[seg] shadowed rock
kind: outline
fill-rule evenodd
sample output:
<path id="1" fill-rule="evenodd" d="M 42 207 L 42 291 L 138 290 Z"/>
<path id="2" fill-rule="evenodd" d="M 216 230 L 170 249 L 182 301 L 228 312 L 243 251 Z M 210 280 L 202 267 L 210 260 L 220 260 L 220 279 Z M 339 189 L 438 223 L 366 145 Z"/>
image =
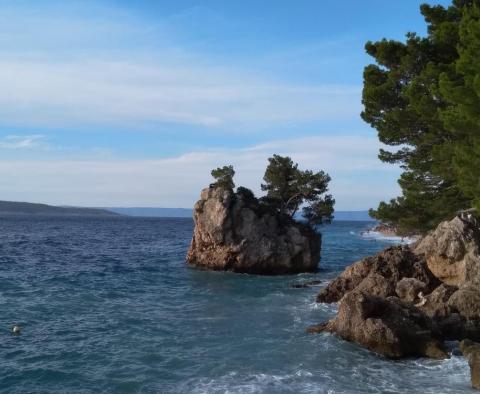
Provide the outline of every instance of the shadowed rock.
<path id="1" fill-rule="evenodd" d="M 306 225 L 278 215 L 270 210 L 262 208 L 257 201 L 249 201 L 231 190 L 217 187 L 212 187 L 202 190 L 201 199 L 195 204 L 194 213 L 195 228 L 187 258 L 188 263 L 195 266 L 215 270 L 223 270 L 244 273 L 273 275 L 306 272 L 312 272 L 316 270 L 320 259 L 320 249 L 321 239 L 320 235 Z"/>
<path id="2" fill-rule="evenodd" d="M 449 315 L 452 311 L 448 303 L 451 296 L 457 291 L 457 287 L 446 285 L 447 284 L 442 284 L 435 289 L 435 290 L 425 297 L 426 301 L 419 308 L 423 311 L 429 316 L 433 318 L 443 318 Z"/>
<path id="3" fill-rule="evenodd" d="M 440 335 L 431 319 L 420 310 L 411 304 L 404 302 L 396 297 L 383 298 L 362 293 L 358 291 L 354 291 L 345 295 L 341 300 L 337 316 L 327 323 L 312 327 L 307 331 L 312 332 L 328 331 L 335 334 L 346 340 L 355 342 L 385 357 L 397 359 L 412 356 L 424 356 L 434 358 L 447 358 L 448 356 L 441 343 L 438 339 Z"/>
<path id="4" fill-rule="evenodd" d="M 480 319 L 480 290 L 478 285 L 469 284 L 471 285 L 465 285 L 463 286 L 452 294 L 448 301 L 448 307 L 452 310 L 457 312 L 464 317 L 468 319 Z"/>
<path id="5" fill-rule="evenodd" d="M 472 388 L 480 389 L 480 344 L 471 341 L 467 339 L 460 342 L 460 349 L 465 357 L 467 358 L 470 367 Z"/>
<path id="6" fill-rule="evenodd" d="M 425 293 L 428 289 L 427 285 L 422 281 L 415 278 L 402 278 L 396 285 L 396 293 L 398 297 L 405 301 L 409 302 L 413 302 L 419 299 L 419 293 Z"/>

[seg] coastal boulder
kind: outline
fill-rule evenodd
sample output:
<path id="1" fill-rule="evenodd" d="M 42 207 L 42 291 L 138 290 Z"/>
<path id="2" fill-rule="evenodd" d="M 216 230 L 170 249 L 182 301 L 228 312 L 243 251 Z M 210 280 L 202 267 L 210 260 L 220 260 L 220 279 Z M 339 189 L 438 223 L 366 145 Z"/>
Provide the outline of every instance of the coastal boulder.
<path id="1" fill-rule="evenodd" d="M 465 285 L 453 293 L 450 297 L 448 301 L 448 307 L 452 310 L 458 312 L 462 316 L 468 319 L 473 320 L 480 320 L 480 290 L 477 285 Z"/>
<path id="2" fill-rule="evenodd" d="M 402 278 L 396 285 L 396 293 L 398 297 L 405 301 L 409 302 L 413 302 L 418 299 L 418 296 L 421 292 L 423 294 L 427 289 L 427 285 L 422 281 L 415 278 Z"/>
<path id="3" fill-rule="evenodd" d="M 446 285 L 447 284 L 442 284 L 429 294 L 430 295 L 425 296 L 424 301 L 418 304 L 420 309 L 426 313 L 429 316 L 433 318 L 444 318 L 448 316 L 452 312 L 451 308 L 448 303 L 451 296 L 457 291 L 457 287 Z"/>
<path id="4" fill-rule="evenodd" d="M 426 314 L 411 304 L 403 301 L 396 297 L 383 298 L 366 294 L 355 290 L 345 295 L 340 302 L 337 316 L 329 322 L 310 328 L 308 332 L 316 332 L 325 331 L 333 333 L 348 341 L 355 342 L 385 357 L 396 359 L 412 356 L 423 356 L 440 359 L 448 357 L 439 339 L 440 335 L 432 321 Z"/>
<path id="5" fill-rule="evenodd" d="M 473 387 L 480 390 L 480 344 L 471 341 L 467 339 L 460 342 L 460 349 L 465 357 L 467 358 L 470 367 L 472 388 Z"/>
<path id="6" fill-rule="evenodd" d="M 423 238 L 413 249 L 416 254 L 424 255 L 428 266 L 432 273 L 443 282 L 447 284 L 459 287 L 468 282 L 473 282 L 480 283 L 480 222 L 474 211 L 467 211 L 458 215 L 451 220 L 440 223 L 435 230 Z"/>
<path id="7" fill-rule="evenodd" d="M 348 267 L 324 289 L 317 295 L 317 302 L 324 302 L 326 303 L 337 302 L 347 293 L 357 288 L 361 289 L 363 293 L 366 293 L 382 297 L 395 296 L 398 283 L 404 278 L 410 278 L 422 283 L 421 289 L 427 293 L 431 291 L 441 283 L 431 273 L 422 257 L 413 253 L 408 246 L 392 246 L 375 255 L 365 258 L 358 262 Z M 401 286 L 401 291 L 407 290 L 405 281 Z M 410 291 L 411 294 L 415 289 Z"/>
<path id="8" fill-rule="evenodd" d="M 321 236 L 308 226 L 280 216 L 274 212 L 263 207 L 255 200 L 250 199 L 229 189 L 218 187 L 210 187 L 202 190 L 200 200 L 195 204 L 194 211 L 195 230 L 187 256 L 187 262 L 191 265 L 207 269 L 231 271 L 241 273 L 276 275 L 316 271 L 320 258 Z"/>

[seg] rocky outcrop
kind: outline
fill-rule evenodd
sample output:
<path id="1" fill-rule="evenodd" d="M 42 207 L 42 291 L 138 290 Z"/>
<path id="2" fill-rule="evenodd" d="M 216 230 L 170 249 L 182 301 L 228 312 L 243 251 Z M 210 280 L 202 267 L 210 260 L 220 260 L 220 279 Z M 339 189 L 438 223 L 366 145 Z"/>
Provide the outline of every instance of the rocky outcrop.
<path id="1" fill-rule="evenodd" d="M 274 275 L 316 271 L 319 262 L 321 238 L 319 234 L 306 225 L 281 217 L 277 214 L 261 206 L 258 201 L 224 188 L 212 187 L 202 190 L 200 200 L 195 204 L 194 213 L 195 229 L 186 261 L 191 265 L 208 269 L 232 271 L 242 273 Z"/>
<path id="2" fill-rule="evenodd" d="M 383 298 L 366 294 L 356 290 L 345 295 L 341 300 L 337 316 L 332 320 L 325 324 L 314 327 L 308 331 L 312 332 L 327 331 L 338 335 L 346 340 L 355 342 L 377 353 L 390 358 L 399 358 L 411 356 L 425 356 L 435 358 L 447 358 L 448 356 L 439 340 L 440 334 L 430 318 L 411 304 L 403 301 L 396 297 Z"/>
<path id="3" fill-rule="evenodd" d="M 463 340 L 460 344 L 460 349 L 465 357 L 467 358 L 470 367 L 472 388 L 473 387 L 480 390 L 480 344 L 471 341 L 467 339 L 468 340 Z"/>
<path id="4" fill-rule="evenodd" d="M 460 214 L 450 221 L 445 221 L 439 224 L 437 228 L 430 234 L 424 237 L 414 248 L 414 252 L 420 255 L 424 255 L 428 266 L 432 273 L 444 283 L 460 287 L 468 282 L 473 282 L 480 283 L 480 225 L 479 220 L 476 215 L 470 212 Z"/>
<path id="5" fill-rule="evenodd" d="M 407 292 L 406 285 L 410 285 L 418 287 L 418 283 L 422 281 L 422 288 L 424 292 L 428 293 L 441 283 L 432 274 L 429 270 L 424 259 L 411 251 L 408 246 L 396 246 L 388 248 L 374 256 L 368 257 L 348 267 L 324 289 L 317 295 L 317 302 L 324 302 L 329 303 L 338 301 L 347 293 L 355 289 L 360 290 L 367 294 L 379 296 L 384 298 L 397 295 L 396 291 L 400 281 L 407 277 L 418 281 L 418 282 L 403 282 L 398 289 L 402 292 Z"/>
<path id="6" fill-rule="evenodd" d="M 422 302 L 419 308 L 432 318 L 444 318 L 448 316 L 452 313 L 452 310 L 448 303 L 451 296 L 457 291 L 457 287 L 441 284 L 432 292 L 425 297 L 425 302 Z"/>
<path id="7" fill-rule="evenodd" d="M 330 321 L 310 328 L 309 332 L 329 331 L 347 340 L 353 341 L 387 357 L 396 358 L 411 356 L 425 356 L 439 358 L 447 356 L 441 343 L 447 340 L 463 340 L 461 347 L 470 364 L 473 386 L 480 389 L 480 344 L 474 344 L 468 340 L 480 341 L 480 220 L 471 210 L 460 214 L 450 221 L 443 222 L 432 232 L 412 246 L 391 247 L 374 256 L 366 258 L 350 266 L 317 295 L 317 302 L 340 302 L 337 316 Z"/>

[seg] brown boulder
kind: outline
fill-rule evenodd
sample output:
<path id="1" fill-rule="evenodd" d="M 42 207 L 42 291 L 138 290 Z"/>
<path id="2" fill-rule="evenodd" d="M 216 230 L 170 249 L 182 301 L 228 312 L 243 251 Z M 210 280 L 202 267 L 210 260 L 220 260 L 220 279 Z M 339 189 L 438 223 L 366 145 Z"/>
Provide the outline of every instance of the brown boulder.
<path id="1" fill-rule="evenodd" d="M 274 275 L 316 271 L 320 257 L 320 249 L 321 239 L 320 235 L 304 224 L 282 217 L 268 209 L 263 209 L 256 200 L 252 201 L 245 198 L 231 190 L 217 187 L 211 187 L 203 190 L 201 194 L 201 199 L 195 204 L 194 213 L 195 230 L 187 256 L 187 261 L 190 265 L 213 270 L 222 270 L 243 273 Z"/>
<path id="2" fill-rule="evenodd" d="M 413 278 L 423 282 L 427 293 L 437 287 L 440 283 L 431 273 L 422 257 L 413 253 L 408 246 L 394 246 L 386 249 L 374 256 L 367 257 L 356 263 L 348 267 L 324 289 L 317 295 L 317 302 L 337 302 L 347 293 L 359 287 L 361 288 L 363 292 L 384 297 L 396 295 L 396 285 L 404 278 Z M 371 276 L 376 275 L 373 280 Z"/>
<path id="3" fill-rule="evenodd" d="M 471 341 L 467 339 L 460 342 L 460 349 L 465 357 L 467 358 L 470 367 L 472 388 L 480 389 L 480 344 Z"/>
<path id="4" fill-rule="evenodd" d="M 448 301 L 448 307 L 457 312 L 462 316 L 468 319 L 480 319 L 480 288 L 476 285 L 467 285 L 463 286 L 452 294 Z"/>
<path id="5" fill-rule="evenodd" d="M 412 356 L 425 356 L 433 358 L 447 358 L 448 356 L 441 343 L 438 339 L 440 335 L 431 319 L 420 310 L 411 304 L 404 302 L 396 297 L 383 298 L 370 295 L 358 291 L 354 291 L 345 295 L 341 300 L 337 316 L 327 323 L 310 328 L 308 332 L 317 332 L 326 331 L 337 334 L 343 339 L 357 343 L 381 355 L 395 359 Z"/>
<path id="6" fill-rule="evenodd" d="M 405 301 L 409 302 L 413 302 L 418 299 L 419 292 L 423 294 L 427 290 L 427 286 L 424 282 L 419 280 L 415 278 L 403 278 L 396 284 L 396 288 L 395 290 L 398 297 Z"/>
<path id="7" fill-rule="evenodd" d="M 424 302 L 420 302 L 416 305 L 429 316 L 433 318 L 443 318 L 448 316 L 452 312 L 448 302 L 453 293 L 458 289 L 453 286 L 443 284 L 439 286 L 432 292 L 424 298 Z"/>
<path id="8" fill-rule="evenodd" d="M 441 222 L 434 231 L 423 238 L 414 248 L 415 253 L 424 255 L 429 268 L 433 274 L 443 282 L 450 285 L 460 286 L 468 282 L 480 282 L 480 225 L 478 217 L 472 212 L 466 212 L 456 216 L 453 220 Z"/>

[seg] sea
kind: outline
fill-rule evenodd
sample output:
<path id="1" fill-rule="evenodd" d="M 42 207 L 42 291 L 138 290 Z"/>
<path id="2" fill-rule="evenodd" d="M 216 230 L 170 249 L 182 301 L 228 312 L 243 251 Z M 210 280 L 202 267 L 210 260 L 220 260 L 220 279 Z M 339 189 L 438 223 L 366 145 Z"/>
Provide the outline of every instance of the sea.
<path id="1" fill-rule="evenodd" d="M 317 273 L 275 277 L 204 271 L 188 267 L 184 261 L 193 231 L 193 221 L 188 218 L 90 217 L 24 217 L 0 217 L 0 393 L 364 393 L 471 393 L 469 366 L 451 343 L 452 357 L 447 360 L 413 359 L 391 361 L 329 334 L 306 334 L 306 327 L 334 317 L 337 305 L 315 304 L 315 296 L 323 286 L 349 264 L 402 240 L 362 235 L 372 222 L 337 221 L 320 229 L 323 234 L 322 259 Z M 322 281 L 318 286 L 295 288 L 291 285 L 312 280 Z M 12 335 L 12 325 L 22 326 L 21 335 Z"/>

